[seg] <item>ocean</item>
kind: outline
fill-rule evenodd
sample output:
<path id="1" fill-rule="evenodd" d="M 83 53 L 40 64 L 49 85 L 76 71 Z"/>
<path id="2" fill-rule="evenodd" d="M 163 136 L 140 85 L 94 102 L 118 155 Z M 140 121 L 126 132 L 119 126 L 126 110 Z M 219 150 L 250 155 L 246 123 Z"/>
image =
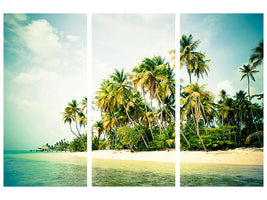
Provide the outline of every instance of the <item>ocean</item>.
<path id="1" fill-rule="evenodd" d="M 247 186 L 258 187 L 263 186 L 263 165 L 246 165 L 216 164 L 194 163 L 181 163 L 180 168 L 180 185 L 183 186 L 209 186 L 213 187 L 224 186 L 222 187 L 230 186 L 234 187 Z"/>
<path id="2" fill-rule="evenodd" d="M 87 186 L 87 158 L 83 157 L 75 156 L 75 153 L 55 152 L 41 152 L 19 151 L 4 151 L 4 186 L 49 186 L 53 187 L 58 186 L 74 186 L 78 187 L 83 186 Z"/>
<path id="3" fill-rule="evenodd" d="M 160 186 L 165 187 L 163 186 L 175 187 L 175 163 L 161 162 L 144 161 L 122 160 L 95 159 L 92 159 L 92 186 L 143 186 L 147 187 L 154 186 Z"/>

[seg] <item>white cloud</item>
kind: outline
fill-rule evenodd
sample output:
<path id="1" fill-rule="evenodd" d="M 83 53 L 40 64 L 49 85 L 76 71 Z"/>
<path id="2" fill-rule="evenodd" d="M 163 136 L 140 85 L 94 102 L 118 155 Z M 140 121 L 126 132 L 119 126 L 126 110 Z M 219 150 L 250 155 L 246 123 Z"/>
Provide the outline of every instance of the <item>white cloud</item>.
<path id="1" fill-rule="evenodd" d="M 59 41 L 59 37 L 58 37 L 56 29 L 53 28 L 46 20 L 43 19 L 39 20 L 32 21 L 32 23 L 26 26 L 21 33 L 21 36 L 24 40 L 28 48 L 33 52 L 35 56 L 39 57 L 40 59 L 44 59 L 54 57 L 59 53 L 60 53 L 62 49 L 62 45 Z"/>
<path id="2" fill-rule="evenodd" d="M 22 23 L 23 17 L 18 20 L 16 16 L 12 16 L 17 26 L 4 26 L 10 29 L 6 30 L 13 33 L 4 38 L 7 42 L 5 42 L 5 51 L 17 52 L 16 57 L 12 57 L 15 63 L 5 64 L 5 106 L 6 110 L 14 109 L 20 117 L 15 124 L 19 124 L 22 121 L 26 121 L 20 131 L 27 133 L 29 140 L 33 141 L 32 136 L 36 136 L 36 141 L 28 144 L 34 145 L 49 142 L 53 143 L 60 139 L 64 138 L 71 139 L 72 137 L 68 128 L 70 128 L 63 123 L 61 114 L 68 103 L 73 99 L 79 101 L 85 97 L 87 91 L 86 86 L 86 48 L 80 43 L 73 44 L 70 40 L 73 41 L 80 38 L 70 37 L 69 40 L 63 40 L 63 38 L 67 39 L 65 32 L 72 36 L 73 24 L 69 24 L 64 30 L 57 29 L 63 26 L 55 27 L 44 19 L 28 21 Z M 61 23 L 69 23 L 65 21 Z M 74 32 L 77 33 L 77 28 Z"/>
<path id="3" fill-rule="evenodd" d="M 74 42 L 78 40 L 79 38 L 79 36 L 69 35 L 68 34 L 67 38 L 69 41 Z"/>
<path id="4" fill-rule="evenodd" d="M 21 22 L 22 22 L 27 20 L 27 16 L 24 14 L 5 14 L 4 21 L 6 23 L 9 25 L 18 26 L 20 21 Z"/>
<path id="5" fill-rule="evenodd" d="M 17 75 L 14 79 L 15 82 L 20 85 L 28 85 L 37 84 L 43 81 L 53 81 L 57 80 L 58 77 L 56 73 L 54 72 L 49 71 L 42 68 L 36 68 L 38 67 L 30 69 L 30 71 L 26 72 L 22 72 Z"/>

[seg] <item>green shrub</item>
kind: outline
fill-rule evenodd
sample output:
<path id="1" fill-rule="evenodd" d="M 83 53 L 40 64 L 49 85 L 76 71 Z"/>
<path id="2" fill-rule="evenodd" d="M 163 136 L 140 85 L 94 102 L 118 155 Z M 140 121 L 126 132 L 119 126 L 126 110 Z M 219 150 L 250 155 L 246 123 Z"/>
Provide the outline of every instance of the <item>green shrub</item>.
<path id="1" fill-rule="evenodd" d="M 117 129 L 117 138 L 120 140 L 121 144 L 122 144 L 129 147 L 131 151 L 133 151 L 133 147 L 136 143 L 140 141 L 140 136 L 136 129 L 128 126 L 124 126 Z"/>

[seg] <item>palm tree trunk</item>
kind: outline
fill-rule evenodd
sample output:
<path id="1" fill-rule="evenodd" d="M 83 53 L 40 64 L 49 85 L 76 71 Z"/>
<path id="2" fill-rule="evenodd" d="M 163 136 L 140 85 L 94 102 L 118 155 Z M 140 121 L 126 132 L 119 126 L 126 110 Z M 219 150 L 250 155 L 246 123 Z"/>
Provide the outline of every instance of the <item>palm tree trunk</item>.
<path id="1" fill-rule="evenodd" d="M 242 129 L 242 123 L 243 125 L 242 118 L 242 109 L 240 109 L 240 127 L 239 136 L 239 140 L 238 144 L 240 144 L 241 135 Z"/>
<path id="2" fill-rule="evenodd" d="M 99 143 L 100 135 L 101 135 L 100 131 L 98 131 L 98 134 L 97 139 Z"/>
<path id="3" fill-rule="evenodd" d="M 201 137 L 199 133 L 199 121 L 197 121 L 197 134 L 200 140 L 205 151 L 207 151 L 207 150 Z"/>
<path id="4" fill-rule="evenodd" d="M 250 84 L 249 80 L 249 76 L 247 76 L 248 84 L 248 93 L 249 101 L 251 101 L 250 96 L 250 91 L 249 82 Z"/>
<path id="5" fill-rule="evenodd" d="M 180 128 L 180 132 L 182 136 L 183 136 L 187 143 L 190 149 L 191 149 L 191 145 L 189 141 L 188 141 L 186 137 L 183 133 L 182 128 L 181 130 L 181 125 Z"/>
<path id="6" fill-rule="evenodd" d="M 76 120 L 75 119 L 76 128 L 79 135 L 80 140 L 85 150 L 86 150 L 85 145 L 82 139 L 82 136 L 79 131 Z"/>
<path id="7" fill-rule="evenodd" d="M 167 114 L 168 114 L 174 123 L 175 123 L 175 120 L 173 116 L 168 112 L 163 103 L 159 96 L 157 91 L 156 90 L 156 95 L 157 95 L 159 102 L 160 100 L 160 105 L 162 105 L 162 106 Z"/>
<path id="8" fill-rule="evenodd" d="M 143 95 L 145 106 L 146 116 L 148 121 L 149 127 L 151 134 L 153 142 L 154 140 L 154 136 L 152 130 L 150 121 L 148 116 L 148 112 L 147 109 L 145 95 L 143 90 Z"/>
<path id="9" fill-rule="evenodd" d="M 190 85 L 192 83 L 191 78 L 191 73 L 189 69 L 188 72 Z"/>
<path id="10" fill-rule="evenodd" d="M 256 123 L 254 123 L 254 117 L 253 113 L 252 108 L 250 108 L 252 117 L 252 123 L 254 124 L 256 132 L 258 132 L 258 129 Z M 249 82 L 250 84 L 249 80 L 249 76 L 247 76 L 248 82 L 248 94 L 249 100 L 252 106 L 251 98 L 250 97 L 250 93 Z M 258 139 L 261 146 L 262 146 L 262 143 L 259 136 L 258 135 Z"/>
<path id="11" fill-rule="evenodd" d="M 71 132 L 75 135 L 75 137 L 79 138 L 72 129 L 71 124 L 72 123 L 69 123 Z"/>

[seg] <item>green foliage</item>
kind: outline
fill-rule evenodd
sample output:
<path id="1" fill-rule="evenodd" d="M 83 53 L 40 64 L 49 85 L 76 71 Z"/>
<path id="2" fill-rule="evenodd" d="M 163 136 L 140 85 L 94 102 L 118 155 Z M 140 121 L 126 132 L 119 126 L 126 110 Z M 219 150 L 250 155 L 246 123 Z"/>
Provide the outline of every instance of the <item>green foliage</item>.
<path id="1" fill-rule="evenodd" d="M 161 136 L 158 129 L 153 130 L 154 134 L 155 134 L 155 138 L 154 140 L 150 142 L 149 147 L 150 150 L 158 150 L 168 148 L 175 148 L 175 133 L 173 129 L 172 128 L 168 128 L 170 129 L 163 130 Z"/>
<path id="2" fill-rule="evenodd" d="M 136 130 L 137 129 L 128 126 L 124 126 L 117 129 L 117 137 L 123 145 L 129 146 L 129 147 L 133 152 L 133 147 L 136 143 L 140 141 L 141 138 L 139 134 Z M 145 131 L 141 131 L 141 133 L 143 132 Z"/>
<path id="3" fill-rule="evenodd" d="M 99 140 L 98 142 L 97 137 L 93 137 L 92 135 L 92 150 L 98 150 L 99 144 Z"/>
<path id="4" fill-rule="evenodd" d="M 71 149 L 69 150 L 76 151 L 86 151 L 87 149 L 87 134 L 83 135 L 82 136 L 82 140 L 81 142 L 81 138 L 76 138 L 71 142 L 69 148 Z M 85 148 L 83 145 L 84 142 Z"/>
<path id="5" fill-rule="evenodd" d="M 204 128 L 204 126 L 202 123 L 201 130 L 201 136 L 208 150 L 223 150 L 235 148 L 237 146 L 235 140 L 236 132 L 234 131 L 236 127 L 234 126 L 223 126 L 215 128 Z M 201 149 L 201 144 L 196 134 L 192 134 L 189 130 L 188 128 L 183 130 L 186 136 L 191 144 L 191 149 L 193 149 L 197 150 Z M 188 149 L 188 147 L 183 137 L 181 137 L 181 148 L 184 149 Z"/>
<path id="6" fill-rule="evenodd" d="M 104 140 L 99 140 L 98 150 L 99 149 L 104 150 L 108 148 L 109 147 L 111 146 L 109 145 L 108 141 Z"/>

